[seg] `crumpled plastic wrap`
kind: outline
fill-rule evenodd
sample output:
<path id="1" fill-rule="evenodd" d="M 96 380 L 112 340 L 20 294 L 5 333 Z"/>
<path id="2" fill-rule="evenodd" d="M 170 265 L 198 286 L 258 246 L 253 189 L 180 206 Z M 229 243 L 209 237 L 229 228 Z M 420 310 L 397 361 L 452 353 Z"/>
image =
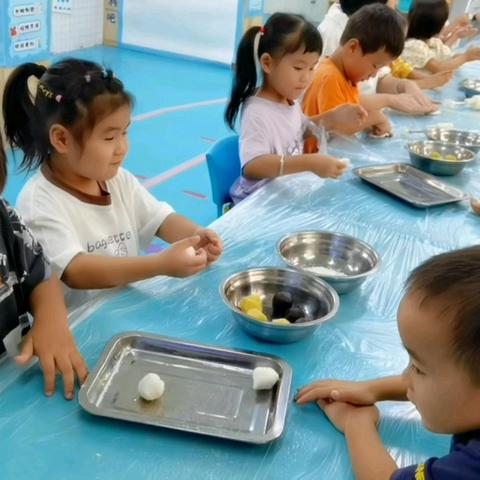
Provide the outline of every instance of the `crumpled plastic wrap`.
<path id="1" fill-rule="evenodd" d="M 212 224 L 225 241 L 225 253 L 219 262 L 200 275 L 187 279 L 155 278 L 109 294 L 81 314 L 73 315 L 75 338 L 89 365 L 93 367 L 106 343 L 118 332 L 137 330 L 210 344 L 246 349 L 278 355 L 293 367 L 293 390 L 318 378 L 367 379 L 401 372 L 407 363 L 407 356 L 401 344 L 396 325 L 396 311 L 401 295 L 403 282 L 411 269 L 433 254 L 477 243 L 480 236 L 480 218 L 472 213 L 467 202 L 423 210 L 414 208 L 369 186 L 349 172 L 339 181 L 321 180 L 310 173 L 276 179 Z M 41 395 L 42 378 L 38 367 L 23 371 L 12 365 L 3 365 L 0 387 L 0 422 L 2 478 L 134 479 L 294 479 L 347 480 L 353 478 L 343 435 L 336 431 L 315 405 L 301 407 L 291 404 L 283 437 L 269 445 L 254 446 L 95 417 L 83 412 L 76 401 L 66 403 L 59 392 L 50 400 Z M 275 250 L 276 242 L 286 233 L 312 229 L 344 232 L 366 241 L 381 255 L 381 269 L 356 291 L 342 296 L 338 314 L 306 339 L 297 343 L 281 345 L 260 342 L 248 336 L 239 328 L 219 295 L 219 285 L 230 273 L 250 267 L 283 265 Z M 420 130 L 440 122 L 453 122 L 458 129 L 478 127 L 479 114 L 470 110 L 443 109 L 441 116 L 414 118 L 391 114 L 396 136 L 389 140 L 371 140 L 364 138 L 336 138 L 330 144 L 330 154 L 351 158 L 353 167 L 409 160 L 406 149 L 407 129 Z M 422 427 L 418 414 L 411 403 L 387 402 L 381 404 L 381 435 L 399 465 L 404 466 L 448 452 L 449 437 L 431 434 Z M 441 179 L 473 194 L 480 192 L 479 166 L 476 162 L 457 176 Z M 432 94 L 437 98 L 462 98 L 455 86 L 474 68 L 470 66 L 460 73 L 445 92 Z"/>

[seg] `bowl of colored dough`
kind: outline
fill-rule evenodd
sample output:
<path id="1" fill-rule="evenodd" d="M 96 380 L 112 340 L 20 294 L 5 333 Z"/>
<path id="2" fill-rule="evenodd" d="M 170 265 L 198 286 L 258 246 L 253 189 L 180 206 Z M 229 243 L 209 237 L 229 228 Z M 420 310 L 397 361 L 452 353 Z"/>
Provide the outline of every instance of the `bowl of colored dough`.
<path id="1" fill-rule="evenodd" d="M 302 339 L 311 334 L 325 322 L 334 317 L 339 307 L 339 297 L 333 288 L 325 282 L 306 273 L 293 269 L 287 269 L 266 267 L 249 269 L 235 273 L 229 277 L 221 284 L 220 291 L 223 301 L 230 310 L 235 320 L 242 329 L 251 336 L 266 341 L 280 343 L 291 343 Z"/>

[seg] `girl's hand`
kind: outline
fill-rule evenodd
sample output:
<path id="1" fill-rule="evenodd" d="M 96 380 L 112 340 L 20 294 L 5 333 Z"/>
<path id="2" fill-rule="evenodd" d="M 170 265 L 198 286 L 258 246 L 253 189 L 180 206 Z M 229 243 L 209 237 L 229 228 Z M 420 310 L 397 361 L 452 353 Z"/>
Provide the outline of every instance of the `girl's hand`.
<path id="1" fill-rule="evenodd" d="M 206 251 L 207 255 L 207 259 L 208 263 L 214 262 L 222 255 L 224 247 L 222 241 L 215 231 L 210 229 L 200 228 L 194 232 L 196 236 L 197 234 L 200 238 L 200 241 L 197 247 L 202 248 Z"/>
<path id="2" fill-rule="evenodd" d="M 159 253 L 158 257 L 162 259 L 163 266 L 162 270 L 162 274 L 174 277 L 187 277 L 198 273 L 207 267 L 207 253 L 203 248 L 199 248 L 201 238 L 198 234 L 184 239 L 174 243 L 167 249 Z"/>
<path id="3" fill-rule="evenodd" d="M 63 377 L 64 394 L 66 399 L 70 400 L 74 398 L 75 382 L 75 376 L 81 385 L 85 380 L 88 374 L 88 370 L 84 360 L 77 348 L 73 337 L 66 322 L 57 322 L 53 321 L 43 322 L 34 322 L 32 329 L 25 337 L 20 354 L 14 359 L 18 365 L 26 365 L 33 357 L 37 355 L 44 377 L 44 391 L 47 396 L 53 395 L 55 388 L 55 378 L 58 371 Z"/>
<path id="4" fill-rule="evenodd" d="M 330 156 L 318 154 L 313 154 L 311 171 L 317 175 L 322 178 L 337 178 L 341 175 L 347 170 L 348 166 L 345 162 L 336 158 Z"/>
<path id="5" fill-rule="evenodd" d="M 336 401 L 345 402 L 359 406 L 366 405 L 373 405 L 377 400 L 370 382 L 338 381 L 340 380 L 325 380 L 323 381 L 318 381 L 300 389 L 297 394 L 295 399 L 298 404 L 305 404 L 314 401 L 324 400 L 325 401 Z"/>

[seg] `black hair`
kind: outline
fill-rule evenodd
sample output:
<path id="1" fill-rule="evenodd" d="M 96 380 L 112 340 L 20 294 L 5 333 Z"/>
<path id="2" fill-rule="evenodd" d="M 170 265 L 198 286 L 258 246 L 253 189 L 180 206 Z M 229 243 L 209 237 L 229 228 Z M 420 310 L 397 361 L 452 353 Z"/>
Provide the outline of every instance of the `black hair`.
<path id="1" fill-rule="evenodd" d="M 340 7 L 345 14 L 350 17 L 352 15 L 358 10 L 364 6 L 369 4 L 376 3 L 386 4 L 388 0 L 339 0 Z"/>
<path id="2" fill-rule="evenodd" d="M 450 314 L 451 340 L 454 357 L 463 367 L 475 384 L 480 385 L 480 245 L 470 247 L 441 254 L 431 258 L 412 271 L 406 283 L 406 294 L 416 293 L 422 295 L 420 306 L 427 301 L 443 301 L 444 308 L 443 312 Z"/>
<path id="3" fill-rule="evenodd" d="M 3 146 L 2 136 L 0 134 L 0 194 L 2 193 L 5 187 L 7 178 L 7 160 L 5 152 Z"/>
<path id="4" fill-rule="evenodd" d="M 123 105 L 133 105 L 133 98 L 124 88 L 122 82 L 116 78 L 111 70 L 103 68 L 94 62 L 70 58 L 55 63 L 48 68 L 34 63 L 25 63 L 16 68 L 11 74 L 6 84 L 3 97 L 3 112 L 5 123 L 5 133 L 11 146 L 20 148 L 24 155 L 19 169 L 28 171 L 33 170 L 47 160 L 52 150 L 49 135 L 50 127 L 57 122 L 70 130 L 80 144 L 86 132 L 94 127 L 97 122 Z M 27 82 L 32 76 L 39 80 L 36 94 L 32 95 Z"/>
<path id="5" fill-rule="evenodd" d="M 411 6 L 408 15 L 408 19 L 409 27 L 407 33 L 407 38 L 413 38 L 423 40 L 427 40 L 439 34 L 445 25 L 449 15 L 449 7 L 446 0 L 415 0 Z"/>
<path id="6" fill-rule="evenodd" d="M 395 59 L 402 53 L 405 40 L 405 33 L 398 13 L 385 5 L 377 3 L 363 7 L 351 16 L 348 21 L 340 41 L 340 45 L 344 45 L 350 40 L 357 39 L 362 49 L 363 54 L 368 54 L 377 52 L 382 48 Z"/>
<path id="7" fill-rule="evenodd" d="M 305 53 L 316 52 L 321 55 L 323 45 L 321 36 L 316 27 L 299 15 L 280 13 L 275 13 L 268 20 L 263 28 L 264 32 L 260 39 L 258 52 L 258 56 L 267 53 L 276 58 L 282 58 L 285 54 L 293 53 L 303 47 Z M 245 33 L 238 47 L 233 83 L 230 100 L 225 112 L 225 121 L 230 128 L 234 129 L 235 121 L 241 106 L 247 98 L 255 93 L 257 81 L 254 46 L 255 37 L 262 27 L 254 26 Z"/>

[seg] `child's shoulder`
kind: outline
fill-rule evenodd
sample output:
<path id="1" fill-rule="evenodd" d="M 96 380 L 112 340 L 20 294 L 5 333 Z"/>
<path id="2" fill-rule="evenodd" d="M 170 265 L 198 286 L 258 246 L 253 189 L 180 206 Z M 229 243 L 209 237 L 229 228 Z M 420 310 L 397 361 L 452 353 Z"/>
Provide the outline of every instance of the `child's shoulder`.
<path id="1" fill-rule="evenodd" d="M 399 469 L 392 475 L 391 480 L 413 480 L 419 478 L 441 480 L 452 480 L 456 479 L 469 480 L 476 480 L 480 478 L 480 430 L 470 432 L 459 435 L 455 435 L 452 439 L 452 444 L 450 453 L 440 458 L 431 458 L 423 463 Z"/>

